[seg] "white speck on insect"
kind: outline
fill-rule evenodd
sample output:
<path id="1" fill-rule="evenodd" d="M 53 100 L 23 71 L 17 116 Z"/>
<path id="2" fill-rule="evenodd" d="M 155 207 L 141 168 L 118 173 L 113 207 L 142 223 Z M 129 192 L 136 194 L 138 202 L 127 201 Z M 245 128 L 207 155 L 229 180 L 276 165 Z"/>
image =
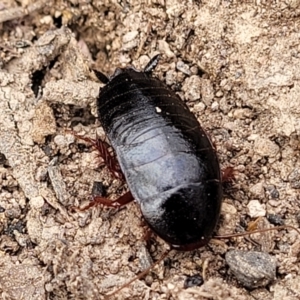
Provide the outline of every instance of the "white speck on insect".
<path id="1" fill-rule="evenodd" d="M 155 108 L 157 113 L 161 113 L 162 110 L 160 109 L 162 108 L 156 107 Z"/>

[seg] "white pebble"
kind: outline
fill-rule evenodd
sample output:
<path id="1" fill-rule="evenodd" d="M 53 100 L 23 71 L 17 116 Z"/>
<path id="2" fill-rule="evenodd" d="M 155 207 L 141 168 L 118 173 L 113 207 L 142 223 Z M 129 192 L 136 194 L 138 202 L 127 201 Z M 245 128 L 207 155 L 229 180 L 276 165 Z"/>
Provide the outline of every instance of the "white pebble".
<path id="1" fill-rule="evenodd" d="M 36 197 L 35 197 L 30 200 L 30 204 L 32 208 L 39 209 L 42 207 L 43 207 L 43 206 L 45 202 L 42 196 L 38 196 Z"/>
<path id="2" fill-rule="evenodd" d="M 137 37 L 138 33 L 138 31 L 131 31 L 124 35 L 122 41 L 123 39 L 123 43 L 127 43 L 133 40 Z"/>
<path id="3" fill-rule="evenodd" d="M 217 111 L 219 108 L 219 103 L 215 101 L 215 102 L 212 103 L 211 107 L 212 111 Z"/>
<path id="4" fill-rule="evenodd" d="M 248 215 L 252 218 L 254 218 L 261 217 L 266 215 L 266 211 L 263 204 L 262 204 L 257 200 L 251 200 L 248 204 L 247 206 L 248 210 Z"/>

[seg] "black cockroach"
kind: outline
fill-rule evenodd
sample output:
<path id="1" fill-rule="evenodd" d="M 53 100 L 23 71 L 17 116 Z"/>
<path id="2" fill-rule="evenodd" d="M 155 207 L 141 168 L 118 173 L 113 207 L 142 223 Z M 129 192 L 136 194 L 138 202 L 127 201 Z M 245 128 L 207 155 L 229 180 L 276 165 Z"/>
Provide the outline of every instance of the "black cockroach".
<path id="1" fill-rule="evenodd" d="M 101 89 L 97 100 L 98 116 L 105 132 L 116 154 L 117 160 L 128 185 L 131 195 L 127 195 L 126 202 L 134 198 L 139 205 L 144 218 L 151 229 L 174 249 L 183 250 L 192 250 L 207 244 L 211 237 L 219 217 L 222 198 L 221 172 L 217 156 L 211 142 L 194 115 L 176 93 L 159 80 L 151 76 L 152 71 L 158 63 L 159 55 L 150 60 L 142 73 L 131 67 L 119 69 L 108 79 L 102 73 L 96 72 L 98 78 L 107 84 Z M 114 205 L 124 205 L 124 199 L 114 201 Z"/>
<path id="2" fill-rule="evenodd" d="M 92 206 L 96 203 L 101 203 L 107 206 L 118 207 L 126 204 L 134 199 L 139 205 L 144 218 L 151 229 L 174 249 L 184 251 L 188 251 L 196 249 L 207 244 L 211 238 L 219 217 L 222 199 L 222 187 L 220 167 L 216 152 L 209 138 L 185 103 L 180 99 L 178 95 L 159 80 L 150 75 L 160 59 L 158 55 L 151 59 L 143 71 L 139 71 L 131 67 L 121 69 L 117 68 L 113 75 L 109 78 L 99 71 L 94 71 L 99 80 L 106 84 L 100 91 L 97 101 L 98 117 L 109 140 L 116 154 L 117 163 L 110 154 L 106 143 L 97 139 L 80 138 L 92 143 L 98 150 L 106 163 L 115 176 L 126 179 L 130 191 L 114 201 L 96 195 L 93 202 L 84 209 Z M 147 269 L 137 277 L 141 278 L 149 270 Z M 234 235 L 227 235 L 219 238 L 228 238 Z M 156 264 L 164 258 L 169 252 L 167 252 Z M 123 286 L 112 294 L 116 294 Z"/>

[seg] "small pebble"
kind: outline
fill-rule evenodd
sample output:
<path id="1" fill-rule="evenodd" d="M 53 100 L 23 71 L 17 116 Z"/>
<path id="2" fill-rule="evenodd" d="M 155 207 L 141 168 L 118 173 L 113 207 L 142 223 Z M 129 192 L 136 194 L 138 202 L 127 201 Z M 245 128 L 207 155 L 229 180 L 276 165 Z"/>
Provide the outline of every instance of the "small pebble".
<path id="1" fill-rule="evenodd" d="M 164 53 L 168 58 L 175 57 L 175 55 L 171 50 L 169 44 L 164 40 L 158 40 L 158 49 L 160 53 Z"/>
<path id="2" fill-rule="evenodd" d="M 45 181 L 47 178 L 48 171 L 46 166 L 41 166 L 39 167 L 38 167 L 36 171 L 35 178 L 38 181 Z"/>
<path id="3" fill-rule="evenodd" d="M 175 83 L 176 83 L 176 75 L 177 75 L 175 71 L 173 70 L 168 71 L 166 73 L 166 78 L 165 76 L 166 83 L 167 85 L 171 85 Z"/>
<path id="4" fill-rule="evenodd" d="M 190 276 L 187 276 L 184 282 L 184 289 L 185 289 L 196 286 L 201 286 L 203 283 L 204 282 L 202 277 L 198 274 Z"/>
<path id="5" fill-rule="evenodd" d="M 223 214 L 227 214 L 231 216 L 237 213 L 237 210 L 234 205 L 229 204 L 227 203 L 223 203 L 222 206 L 221 210 Z"/>
<path id="6" fill-rule="evenodd" d="M 300 170 L 299 168 L 295 168 L 290 174 L 288 177 L 288 179 L 290 183 L 292 188 L 296 189 L 300 189 Z"/>
<path id="7" fill-rule="evenodd" d="M 271 214 L 267 215 L 267 218 L 270 223 L 274 225 L 279 225 L 279 226 L 284 224 L 284 222 L 282 218 L 278 215 L 274 214 Z"/>
<path id="8" fill-rule="evenodd" d="M 272 197 L 271 198 L 275 199 L 279 198 L 279 193 L 275 186 L 271 185 L 269 186 L 267 186 L 266 189 L 267 193 L 270 193 L 268 194 Z"/>
<path id="9" fill-rule="evenodd" d="M 70 196 L 67 190 L 66 185 L 63 179 L 61 172 L 60 167 L 56 165 L 57 161 L 57 157 L 55 157 L 49 162 L 48 171 L 49 178 L 56 195 L 60 203 L 66 206 L 69 202 Z"/>
<path id="10" fill-rule="evenodd" d="M 254 143 L 254 150 L 258 155 L 262 156 L 271 157 L 275 157 L 279 151 L 279 146 L 270 140 L 265 138 L 260 138 L 260 137 L 256 139 Z"/>
<path id="11" fill-rule="evenodd" d="M 191 75 L 191 72 L 188 65 L 181 61 L 178 61 L 176 65 L 177 70 L 178 70 L 183 73 L 189 76 Z"/>
<path id="12" fill-rule="evenodd" d="M 185 92 L 184 97 L 185 95 L 186 100 L 193 101 L 195 101 L 201 98 L 201 80 L 198 75 L 193 75 L 185 79 L 181 90 Z"/>
<path id="13" fill-rule="evenodd" d="M 216 97 L 220 98 L 221 97 L 223 96 L 223 92 L 220 90 L 216 92 Z"/>
<path id="14" fill-rule="evenodd" d="M 194 105 L 194 110 L 195 114 L 197 112 L 203 112 L 205 109 L 205 104 L 201 102 L 200 102 Z"/>
<path id="15" fill-rule="evenodd" d="M 252 218 L 262 217 L 266 215 L 266 211 L 263 205 L 257 200 L 250 200 L 247 206 L 248 210 L 248 215 Z"/>
<path id="16" fill-rule="evenodd" d="M 153 263 L 152 257 L 151 256 L 147 248 L 143 245 L 141 245 L 138 252 L 138 256 L 140 265 L 142 270 L 149 268 Z"/>
<path id="17" fill-rule="evenodd" d="M 219 108 L 219 103 L 215 101 L 215 102 L 212 103 L 211 107 L 212 111 L 217 111 Z"/>
<path id="18" fill-rule="evenodd" d="M 62 149 L 69 146 L 72 143 L 74 143 L 75 139 L 73 135 L 69 134 L 65 135 L 59 135 L 59 134 L 54 137 L 54 143 L 61 149 Z"/>
<path id="19" fill-rule="evenodd" d="M 126 33 L 123 37 L 122 39 L 123 43 L 127 43 L 134 40 L 137 36 L 139 32 L 137 31 L 133 31 Z"/>
<path id="20" fill-rule="evenodd" d="M 145 278 L 145 282 L 148 286 L 152 286 L 151 285 L 153 282 L 153 276 L 149 275 L 148 274 Z"/>
<path id="21" fill-rule="evenodd" d="M 45 16 L 40 19 L 40 23 L 43 24 L 44 24 L 48 25 L 53 24 L 53 19 L 51 15 L 47 15 Z"/>
<path id="22" fill-rule="evenodd" d="M 94 181 L 93 184 L 92 191 L 92 195 L 94 196 L 105 197 L 106 192 L 105 191 L 105 187 L 103 183 L 98 181 Z"/>
<path id="23" fill-rule="evenodd" d="M 264 187 L 262 182 L 258 182 L 260 183 L 257 183 L 253 185 L 249 188 L 250 192 L 256 197 L 260 198 L 264 198 L 265 195 L 264 194 L 265 192 Z"/>
<path id="24" fill-rule="evenodd" d="M 30 201 L 30 206 L 35 209 L 41 209 L 45 203 L 45 202 L 42 196 L 36 196 L 38 197 L 33 197 Z"/>
<path id="25" fill-rule="evenodd" d="M 10 219 L 18 219 L 21 215 L 21 210 L 19 206 L 14 206 L 16 207 L 12 207 L 5 210 L 5 216 Z"/>
<path id="26" fill-rule="evenodd" d="M 267 253 L 251 251 L 247 252 L 237 250 L 233 250 L 226 253 L 225 259 L 230 269 L 240 283 L 244 286 L 251 289 L 259 287 L 264 287 L 274 280 L 276 275 L 276 259 L 272 256 Z"/>

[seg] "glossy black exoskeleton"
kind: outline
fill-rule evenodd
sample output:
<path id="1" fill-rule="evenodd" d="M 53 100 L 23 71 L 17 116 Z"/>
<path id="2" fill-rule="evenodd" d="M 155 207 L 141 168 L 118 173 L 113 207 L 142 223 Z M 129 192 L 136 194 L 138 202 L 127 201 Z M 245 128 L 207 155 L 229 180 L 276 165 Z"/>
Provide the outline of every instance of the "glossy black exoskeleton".
<path id="1" fill-rule="evenodd" d="M 211 237 L 219 217 L 222 198 L 222 188 L 220 167 L 216 153 L 209 138 L 199 124 L 196 118 L 177 94 L 159 80 L 151 76 L 151 72 L 158 63 L 158 56 L 154 56 L 143 71 L 138 71 L 131 67 L 116 70 L 114 74 L 109 78 L 101 73 L 96 73 L 99 79 L 106 84 L 100 91 L 97 103 L 99 119 L 115 151 L 119 164 L 128 184 L 131 194 L 140 206 L 142 214 L 152 230 L 173 247 L 178 250 L 192 250 L 207 244 Z"/>

